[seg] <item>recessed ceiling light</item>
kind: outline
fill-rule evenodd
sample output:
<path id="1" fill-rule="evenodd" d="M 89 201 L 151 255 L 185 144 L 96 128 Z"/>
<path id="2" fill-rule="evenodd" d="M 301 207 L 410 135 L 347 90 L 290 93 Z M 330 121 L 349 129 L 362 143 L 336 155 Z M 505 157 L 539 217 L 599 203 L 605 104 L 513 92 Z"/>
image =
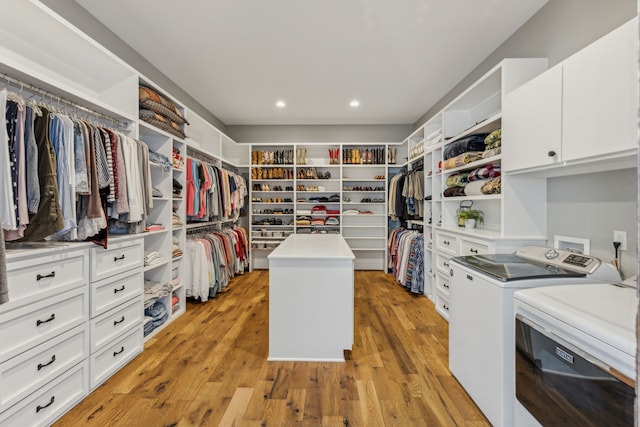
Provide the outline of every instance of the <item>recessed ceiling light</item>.
<path id="1" fill-rule="evenodd" d="M 351 107 L 355 108 L 360 106 L 360 102 L 359 101 L 354 99 L 354 100 L 351 101 L 350 104 Z"/>
<path id="2" fill-rule="evenodd" d="M 286 104 L 283 100 L 280 100 L 276 102 L 276 106 L 279 108 L 283 108 L 287 105 Z"/>

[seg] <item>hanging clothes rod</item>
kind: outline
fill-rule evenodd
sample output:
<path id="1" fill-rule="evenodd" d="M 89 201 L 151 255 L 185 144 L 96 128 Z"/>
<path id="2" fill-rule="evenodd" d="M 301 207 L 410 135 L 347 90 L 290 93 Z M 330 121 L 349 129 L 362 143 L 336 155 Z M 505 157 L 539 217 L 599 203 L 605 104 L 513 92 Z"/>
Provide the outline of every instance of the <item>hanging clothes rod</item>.
<path id="1" fill-rule="evenodd" d="M 26 90 L 35 94 L 41 95 L 43 98 L 43 102 L 46 103 L 46 98 L 50 98 L 51 102 L 56 101 L 59 103 L 63 103 L 85 114 L 89 114 L 111 123 L 115 128 L 128 129 L 128 123 L 99 112 L 90 109 L 86 107 L 33 85 L 21 81 L 4 73 L 0 73 L 0 79 L 7 83 L 7 86 L 12 85 L 21 90 Z"/>
<path id="2" fill-rule="evenodd" d="M 202 153 L 193 149 L 192 148 L 187 146 L 187 154 L 188 156 L 201 161 L 211 164 L 215 163 L 217 160 L 216 158 Z"/>

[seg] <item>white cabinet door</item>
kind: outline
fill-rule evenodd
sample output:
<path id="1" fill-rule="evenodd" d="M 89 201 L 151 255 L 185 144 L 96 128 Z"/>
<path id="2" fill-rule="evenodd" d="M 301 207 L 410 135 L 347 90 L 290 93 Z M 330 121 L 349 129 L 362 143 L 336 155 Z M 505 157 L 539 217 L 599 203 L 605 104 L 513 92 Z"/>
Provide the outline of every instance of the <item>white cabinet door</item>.
<path id="1" fill-rule="evenodd" d="M 549 165 L 559 161 L 562 153 L 561 147 L 562 141 L 562 101 L 561 97 L 562 89 L 562 66 L 559 65 L 548 70 L 506 95 L 503 105 L 502 137 L 503 141 L 502 150 L 502 168 L 506 171 L 512 171 L 534 167 Z"/>
<path id="2" fill-rule="evenodd" d="M 618 152 L 636 147 L 637 117 L 636 101 L 637 97 L 637 55 L 636 51 L 637 27 L 637 20 L 633 20 L 610 33 L 564 61 L 563 72 L 563 145 L 562 160 L 567 161 Z"/>

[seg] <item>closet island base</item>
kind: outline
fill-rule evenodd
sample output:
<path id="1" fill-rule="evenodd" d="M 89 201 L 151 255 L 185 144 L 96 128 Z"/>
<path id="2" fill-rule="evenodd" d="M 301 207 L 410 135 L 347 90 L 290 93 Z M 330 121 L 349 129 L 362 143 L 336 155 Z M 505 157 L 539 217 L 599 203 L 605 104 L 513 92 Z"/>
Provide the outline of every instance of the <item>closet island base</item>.
<path id="1" fill-rule="evenodd" d="M 345 358 L 344 353 L 352 349 L 354 337 L 354 256 L 342 235 L 314 235 L 292 234 L 268 256 L 269 266 L 269 361 L 309 361 L 344 362 Z"/>

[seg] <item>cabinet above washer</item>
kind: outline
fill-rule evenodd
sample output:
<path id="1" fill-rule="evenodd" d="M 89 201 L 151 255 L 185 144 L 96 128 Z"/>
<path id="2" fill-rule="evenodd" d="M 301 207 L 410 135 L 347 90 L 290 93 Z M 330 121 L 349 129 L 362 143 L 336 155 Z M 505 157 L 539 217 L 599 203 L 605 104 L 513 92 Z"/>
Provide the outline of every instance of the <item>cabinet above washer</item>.
<path id="1" fill-rule="evenodd" d="M 623 25 L 505 96 L 503 118 L 503 137 L 511 142 L 503 147 L 504 172 L 526 171 L 553 168 L 557 166 L 579 166 L 584 172 L 635 166 L 635 155 L 637 151 L 637 44 L 638 22 L 637 18 Z M 575 167 L 559 171 L 557 167 L 548 176 L 575 171 Z"/>

